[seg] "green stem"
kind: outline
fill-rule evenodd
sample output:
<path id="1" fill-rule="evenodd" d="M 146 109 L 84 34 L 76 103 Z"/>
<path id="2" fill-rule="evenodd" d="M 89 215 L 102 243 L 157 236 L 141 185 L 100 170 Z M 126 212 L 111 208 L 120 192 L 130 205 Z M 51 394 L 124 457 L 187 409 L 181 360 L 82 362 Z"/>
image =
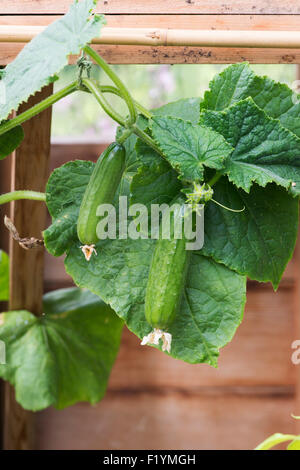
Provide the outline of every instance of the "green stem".
<path id="1" fill-rule="evenodd" d="M 82 84 L 91 92 L 107 114 L 115 121 L 119 123 L 120 125 L 125 126 L 125 122 L 121 115 L 113 109 L 103 95 L 101 90 L 100 88 L 95 81 L 88 78 L 83 78 L 82 80 Z"/>
<path id="2" fill-rule="evenodd" d="M 153 116 L 151 112 L 149 111 L 143 106 L 138 102 L 135 99 L 134 102 L 137 110 L 138 109 L 140 113 L 141 114 L 148 119 L 151 119 Z"/>
<path id="3" fill-rule="evenodd" d="M 130 129 L 125 129 L 123 133 L 116 139 L 119 144 L 123 144 L 132 133 L 133 132 L 132 128 L 128 128 Z"/>
<path id="4" fill-rule="evenodd" d="M 135 125 L 132 125 L 133 133 L 134 133 L 139 137 L 148 145 L 154 150 L 161 156 L 165 159 L 164 155 L 155 142 L 148 134 Z"/>
<path id="5" fill-rule="evenodd" d="M 22 113 L 0 126 L 0 135 L 1 135 L 31 118 L 43 111 L 64 97 L 77 90 L 77 82 L 74 82 L 69 85 L 58 91 L 36 105 Z"/>
<path id="6" fill-rule="evenodd" d="M 28 190 L 19 190 L 0 195 L 0 205 L 3 204 L 8 203 L 12 201 L 24 199 L 40 201 L 46 202 L 46 194 L 44 193 Z"/>
<path id="7" fill-rule="evenodd" d="M 153 114 L 142 105 L 134 99 L 133 100 L 133 101 L 137 110 L 145 117 L 150 120 L 153 116 Z M 111 86 L 105 86 L 99 85 L 103 93 L 110 92 L 108 93 L 112 93 L 122 98 L 122 95 L 119 89 L 116 88 Z"/>
<path id="8" fill-rule="evenodd" d="M 221 173 L 217 172 L 215 174 L 208 183 L 208 184 L 211 188 L 223 175 Z"/>
<path id="9" fill-rule="evenodd" d="M 109 93 L 113 94 L 122 98 L 122 95 L 119 89 L 115 87 L 108 85 L 102 85 L 98 84 L 98 88 L 100 89 L 102 93 Z M 154 115 L 142 105 L 140 103 L 133 99 L 136 108 L 140 113 L 141 114 L 148 119 L 151 119 Z M 87 91 L 84 87 L 81 91 Z"/>
<path id="10" fill-rule="evenodd" d="M 137 114 L 133 100 L 129 92 L 123 83 L 117 75 L 113 71 L 102 57 L 101 57 L 88 45 L 86 45 L 83 50 L 99 65 L 113 82 L 120 91 L 127 105 L 129 111 L 130 117 L 128 122 L 129 126 L 136 122 Z"/>

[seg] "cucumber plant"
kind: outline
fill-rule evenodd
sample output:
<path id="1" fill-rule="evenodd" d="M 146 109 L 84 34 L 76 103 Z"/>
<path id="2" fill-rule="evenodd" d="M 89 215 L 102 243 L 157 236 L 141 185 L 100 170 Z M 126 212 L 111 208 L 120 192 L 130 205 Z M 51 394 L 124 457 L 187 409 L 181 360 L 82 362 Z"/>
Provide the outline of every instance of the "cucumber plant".
<path id="1" fill-rule="evenodd" d="M 72 93 L 89 93 L 119 126 L 115 141 L 95 163 L 78 160 L 69 162 L 53 171 L 43 193 L 36 193 L 29 188 L 0 196 L 0 204 L 22 198 L 31 198 L 46 204 L 53 221 L 43 234 L 45 247 L 52 256 L 65 256 L 65 269 L 78 287 L 86 289 L 103 300 L 111 310 L 111 318 L 125 324 L 145 344 L 151 344 L 175 358 L 191 363 L 207 363 L 216 367 L 220 349 L 232 339 L 242 319 L 246 296 L 246 278 L 271 283 L 276 291 L 288 261 L 292 258 L 297 236 L 300 187 L 300 112 L 299 98 L 288 86 L 275 82 L 269 78 L 256 76 L 247 63 L 234 64 L 215 77 L 203 98 L 182 99 L 150 111 L 135 100 L 117 75 L 90 45 L 92 38 L 100 35 L 105 16 L 93 14 L 94 0 L 84 0 L 74 3 L 66 15 L 52 24 L 26 46 L 15 60 L 4 69 L 1 79 L 6 90 L 6 104 L 0 104 L 0 158 L 5 158 L 23 139 L 22 123 Z M 97 239 L 99 217 L 95 209 L 102 203 L 112 203 L 117 216 L 122 212 L 121 197 L 129 201 L 130 209 L 140 203 L 148 209 L 154 204 L 169 204 L 181 197 L 196 212 L 199 203 L 204 204 L 205 230 L 204 247 L 187 253 L 184 240 L 151 238 L 150 233 L 136 229 L 136 237 L 127 237 L 119 223 L 116 238 Z M 39 409 L 53 403 L 64 406 L 79 399 L 94 401 L 103 393 L 88 394 L 89 382 L 82 380 L 70 389 L 64 380 L 56 381 L 58 389 L 69 398 L 61 402 L 52 391 L 42 403 L 30 390 L 36 387 L 31 380 L 38 371 L 26 375 L 20 337 L 13 334 L 15 320 L 6 313 L 0 329 L 0 338 L 8 338 L 13 344 L 8 366 L 0 366 L 0 375 L 16 386 L 18 399 L 25 408 Z M 71 83 L 25 112 L 8 121 L 8 114 L 42 87 L 58 79 L 58 73 L 66 64 L 68 54 L 80 54 L 77 75 Z M 101 335 L 103 350 L 109 355 L 108 368 L 112 364 L 118 337 Z M 92 77 L 91 60 L 112 80 L 112 86 L 103 85 Z M 110 104 L 107 94 L 116 94 L 126 105 L 128 113 L 124 116 Z M 68 369 L 68 357 L 59 351 L 63 346 L 56 342 L 53 355 Z M 30 318 L 28 325 L 24 324 L 24 334 L 37 323 Z M 80 338 L 80 316 L 76 316 L 76 336 Z M 138 226 L 138 218 L 129 214 L 129 223 Z M 80 344 L 88 358 L 89 342 Z M 92 322 L 92 317 L 82 315 L 82 322 Z M 58 321 L 54 326 L 58 333 L 64 325 Z M 93 385 L 102 390 L 97 382 L 102 380 L 99 374 Z M 31 362 L 27 368 L 38 368 L 38 362 Z M 44 319 L 51 331 L 53 324 L 47 322 L 47 311 Z M 49 383 L 46 379 L 43 386 L 48 390 Z"/>

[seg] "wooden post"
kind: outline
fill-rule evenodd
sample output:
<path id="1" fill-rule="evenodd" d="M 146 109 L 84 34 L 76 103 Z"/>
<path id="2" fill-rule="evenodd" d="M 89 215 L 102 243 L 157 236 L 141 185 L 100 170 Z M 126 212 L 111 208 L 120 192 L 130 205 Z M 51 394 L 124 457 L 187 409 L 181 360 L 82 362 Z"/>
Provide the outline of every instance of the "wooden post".
<path id="1" fill-rule="evenodd" d="M 47 178 L 50 148 L 51 110 L 50 108 L 23 124 L 25 138 L 21 145 L 14 153 L 12 159 L 11 190 L 28 189 L 44 191 Z M 9 306 L 10 310 L 26 309 L 37 315 L 42 314 L 43 276 L 43 249 L 35 249 L 26 251 L 11 239 L 10 244 L 10 299 Z M 25 450 L 34 448 L 34 414 L 22 409 L 15 400 L 13 388 L 7 384 L 5 388 L 4 435 L 4 449 L 9 450 Z M 11 204 L 11 217 L 21 236 L 33 236 L 41 239 L 41 232 L 45 227 L 46 209 L 44 203 L 29 201 L 18 201 Z M 53 85 L 49 85 L 30 99 L 20 107 L 19 112 L 22 112 L 48 96 L 52 93 Z"/>
<path id="2" fill-rule="evenodd" d="M 295 314 L 295 331 L 294 340 L 300 340 L 300 239 L 298 241 L 295 253 Z M 295 408 L 292 412 L 299 416 L 300 416 L 300 364 L 294 366 L 295 370 L 296 377 L 295 384 L 296 388 L 295 389 Z M 296 421 L 295 426 L 295 433 L 300 434 L 300 421 Z M 299 234 L 300 237 L 300 231 Z"/>
<path id="3" fill-rule="evenodd" d="M 295 260 L 295 270 L 294 274 L 295 278 L 295 336 L 294 340 L 300 340 L 300 230 L 299 228 L 298 239 L 294 256 Z M 300 416 L 300 365 L 295 365 L 296 380 L 295 385 L 295 394 L 296 400 L 294 413 Z M 300 420 L 295 422 L 295 433 L 300 434 Z M 297 80 L 300 80 L 300 64 L 297 67 Z M 299 90 L 296 91 L 299 93 Z"/>

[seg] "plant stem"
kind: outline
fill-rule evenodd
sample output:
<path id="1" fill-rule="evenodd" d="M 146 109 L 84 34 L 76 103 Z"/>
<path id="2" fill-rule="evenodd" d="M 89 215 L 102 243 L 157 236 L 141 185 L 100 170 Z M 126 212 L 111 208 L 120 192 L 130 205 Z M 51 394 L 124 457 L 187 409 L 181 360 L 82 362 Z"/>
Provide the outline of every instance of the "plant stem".
<path id="1" fill-rule="evenodd" d="M 99 87 L 103 93 L 111 93 L 116 95 L 122 98 L 122 97 L 121 93 L 119 89 L 115 87 L 107 85 L 99 85 Z M 152 113 L 148 110 L 142 105 L 134 99 L 133 100 L 133 101 L 137 110 L 145 117 L 148 119 L 150 119 L 153 117 Z"/>
<path id="2" fill-rule="evenodd" d="M 164 158 L 164 155 L 156 144 L 154 140 L 145 132 L 135 125 L 132 125 L 133 133 L 134 133 L 139 137 L 148 145 L 160 155 Z"/>
<path id="3" fill-rule="evenodd" d="M 217 172 L 215 174 L 208 183 L 208 184 L 211 188 L 223 175 L 221 173 Z"/>
<path id="4" fill-rule="evenodd" d="M 100 88 L 95 81 L 88 78 L 83 78 L 82 80 L 82 84 L 94 95 L 96 99 L 102 107 L 105 112 L 115 121 L 119 123 L 121 125 L 125 127 L 125 122 L 121 115 L 113 109 L 103 95 L 101 90 Z"/>
<path id="5" fill-rule="evenodd" d="M 133 132 L 132 128 L 128 128 L 130 129 L 125 129 L 123 133 L 116 139 L 119 144 L 123 144 L 126 140 L 132 133 Z"/>
<path id="6" fill-rule="evenodd" d="M 100 89 L 102 93 L 109 93 L 113 94 L 122 98 L 122 95 L 119 89 L 115 87 L 108 85 L 103 85 L 97 84 L 98 88 Z M 153 117 L 152 113 L 148 110 L 142 105 L 140 103 L 133 99 L 136 108 L 140 113 L 141 114 L 148 119 L 150 119 Z M 85 89 L 87 88 L 82 88 L 82 91 L 86 91 L 90 91 Z"/>
<path id="7" fill-rule="evenodd" d="M 28 190 L 19 190 L 0 195 L 0 205 L 3 204 L 8 203 L 12 201 L 24 199 L 40 201 L 46 202 L 46 194 L 44 193 Z"/>
<path id="8" fill-rule="evenodd" d="M 6 122 L 2 125 L 0 125 L 0 135 L 1 135 L 31 118 L 43 111 L 64 97 L 77 90 L 77 81 L 65 87 L 26 111 L 12 119 Z"/>
<path id="9" fill-rule="evenodd" d="M 129 92 L 123 83 L 117 75 L 113 71 L 102 57 L 101 57 L 88 45 L 86 45 L 83 50 L 99 65 L 113 82 L 119 90 L 126 103 L 127 104 L 130 116 L 128 125 L 130 125 L 136 122 L 137 114 L 133 100 Z"/>

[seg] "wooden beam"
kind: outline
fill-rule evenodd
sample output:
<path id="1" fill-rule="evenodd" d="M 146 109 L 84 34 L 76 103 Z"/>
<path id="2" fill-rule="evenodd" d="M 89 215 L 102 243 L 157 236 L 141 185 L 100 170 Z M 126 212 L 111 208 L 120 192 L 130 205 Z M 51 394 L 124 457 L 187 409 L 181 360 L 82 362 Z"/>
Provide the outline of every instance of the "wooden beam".
<path id="1" fill-rule="evenodd" d="M 109 62 L 115 64 L 191 63 L 229 63 L 247 60 L 252 63 L 300 63 L 300 50 L 278 49 L 238 49 L 224 48 L 174 47 L 126 46 L 96 46 L 96 50 Z M 248 15 L 242 16 L 228 15 L 111 15 L 107 17 L 109 27 L 133 27 L 137 25 L 150 28 L 158 26 L 162 28 L 201 29 L 236 30 L 240 29 L 259 30 L 267 31 L 273 29 L 295 31 L 299 30 L 299 21 L 297 16 L 271 15 Z M 33 25 L 47 25 L 59 17 L 56 16 L 5 16 L 1 18 L 1 25 L 18 25 L 22 24 Z M 0 64 L 6 65 L 12 61 L 25 45 L 18 43 L 16 44 L 0 44 Z M 71 58 L 70 63 L 74 63 L 74 59 Z"/>
<path id="2" fill-rule="evenodd" d="M 26 189 L 33 189 L 39 191 L 44 191 L 48 173 L 48 169 L 50 145 L 51 107 L 45 111 L 24 124 L 25 138 L 20 147 L 15 151 L 12 161 L 12 177 L 11 190 Z M 26 251 L 15 242 L 10 239 L 10 299 L 9 306 L 10 310 L 21 309 L 26 309 L 37 315 L 42 314 L 43 276 L 43 250 L 39 249 Z M 5 392 L 5 413 L 4 446 L 5 450 L 19 450 L 32 449 L 34 445 L 34 418 L 33 414 L 22 409 L 15 400 L 13 388 L 7 384 Z M 30 235 L 41 238 L 41 232 L 45 227 L 46 209 L 43 203 L 29 201 L 17 201 L 11 205 L 11 216 L 22 237 Z M 22 104 L 18 112 L 22 112 L 51 94 L 53 85 L 50 85 L 34 96 L 30 98 L 26 104 Z"/>
<path id="3" fill-rule="evenodd" d="M 98 3 L 96 11 L 101 13 L 118 14 L 193 14 L 256 14 L 300 14 L 300 4 L 294 0 L 287 0 L 283 2 L 280 0 L 261 0 L 257 1 L 253 0 L 229 0 L 220 2 L 219 0 L 149 0 L 146 2 L 143 0 L 105 0 Z M 54 14 L 65 13 L 74 0 L 1 0 L 0 5 L 0 14 Z"/>
<path id="4" fill-rule="evenodd" d="M 119 15 L 106 15 L 107 26 L 112 27 L 148 27 L 152 28 L 158 26 L 162 28 L 181 29 L 203 29 L 236 30 L 244 29 L 255 30 L 282 30 L 299 31 L 299 17 L 296 15 L 222 15 L 215 14 L 205 15 L 182 15 L 178 14 L 170 15 L 159 14 L 143 15 L 131 15 L 121 14 Z M 1 25 L 48 25 L 62 16 L 60 15 L 6 15 L 1 18 Z"/>
<path id="5" fill-rule="evenodd" d="M 258 48 L 262 49 L 287 48 L 300 50 L 300 35 L 299 31 L 284 31 L 272 30 L 268 31 L 248 30 L 240 30 L 184 29 L 163 28 L 158 26 L 152 28 L 122 27 L 113 27 L 105 26 L 102 30 L 100 35 L 93 38 L 91 43 L 97 45 L 133 45 L 157 47 L 162 46 L 199 47 Z M 28 43 L 44 31 L 46 26 L 20 25 L 0 25 L 0 43 Z"/>
<path id="6" fill-rule="evenodd" d="M 98 53 L 110 64 L 229 64 L 237 62 L 249 61 L 249 63 L 258 64 L 296 64 L 300 62 L 300 50 L 280 49 L 244 49 L 196 47 L 171 47 L 115 46 L 93 46 Z M 22 49 L 24 45 L 16 44 L 0 44 L 0 65 L 6 65 L 14 60 L 16 56 Z M 69 64 L 75 64 L 79 57 L 70 57 Z"/>

